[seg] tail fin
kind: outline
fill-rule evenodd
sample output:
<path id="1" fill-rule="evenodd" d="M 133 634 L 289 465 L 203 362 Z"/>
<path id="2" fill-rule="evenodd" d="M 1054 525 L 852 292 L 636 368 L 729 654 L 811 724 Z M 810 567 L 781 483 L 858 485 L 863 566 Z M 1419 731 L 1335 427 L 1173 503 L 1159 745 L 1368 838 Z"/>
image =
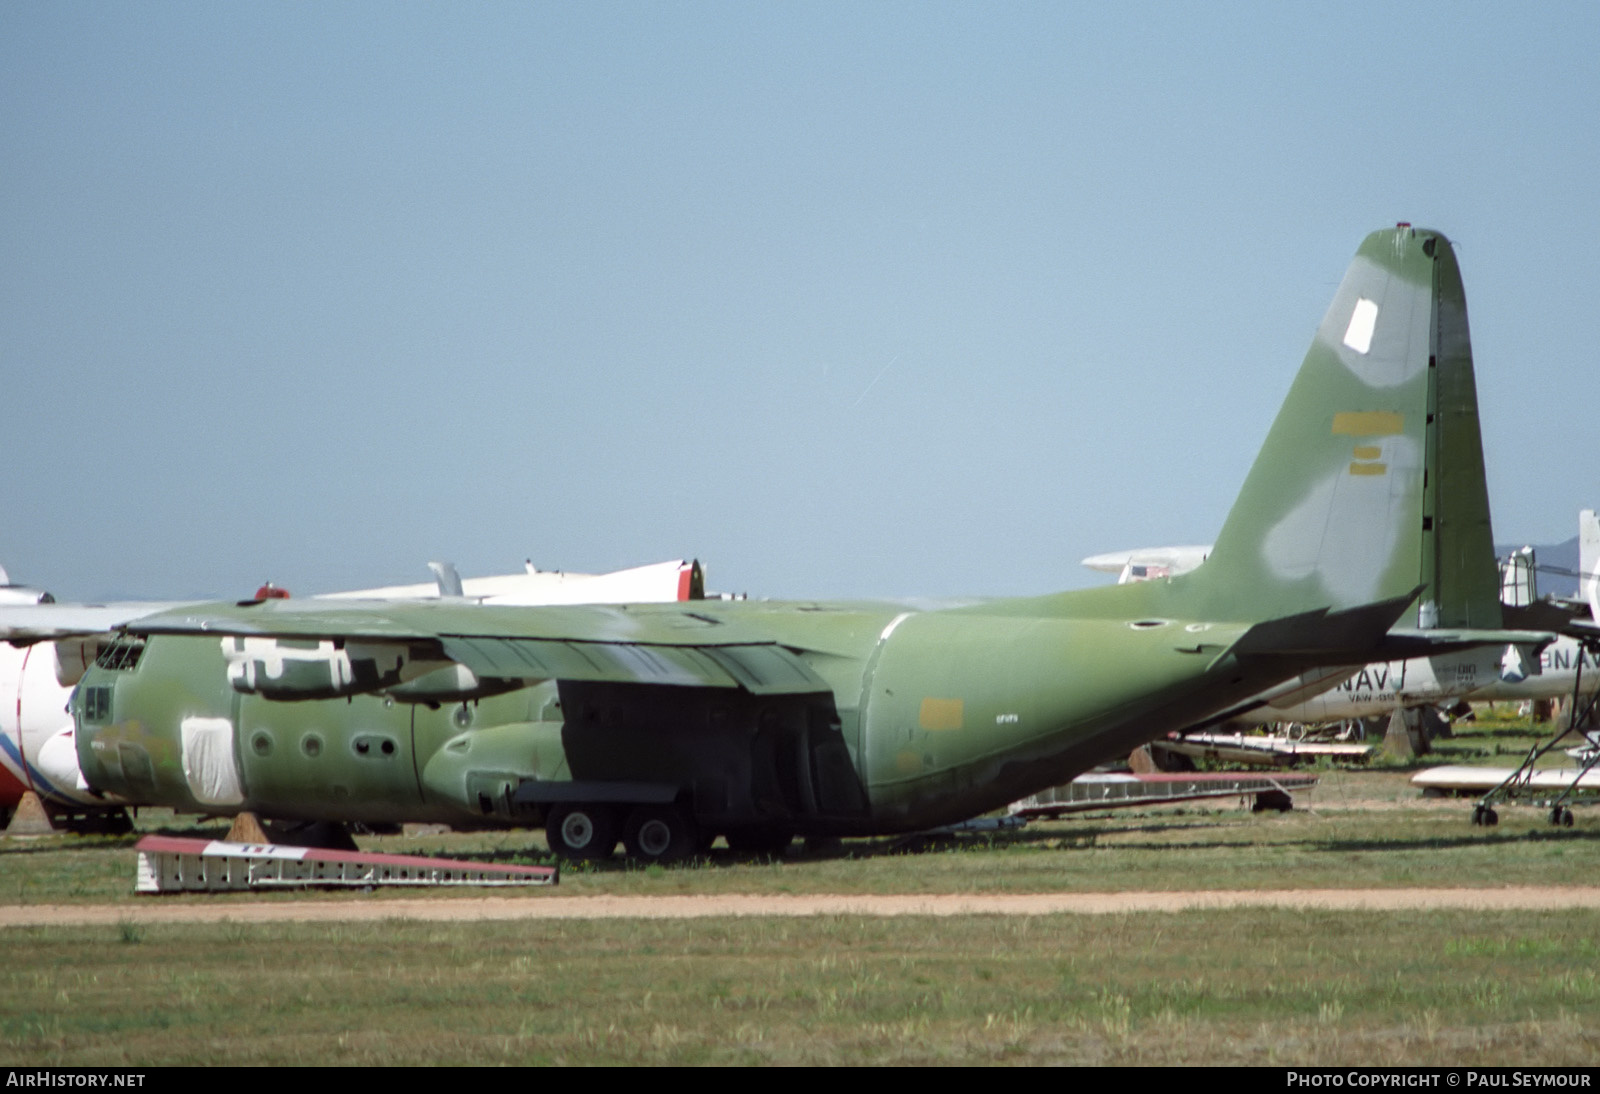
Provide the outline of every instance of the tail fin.
<path id="1" fill-rule="evenodd" d="M 1499 627 L 1498 579 L 1491 539 L 1464 294 L 1452 248 L 1444 235 L 1403 225 L 1367 236 L 1343 279 L 1264 445 L 1205 565 L 1180 582 L 1187 586 L 1181 595 L 1197 618 L 1262 620 L 1326 608 L 1336 611 L 1404 596 L 1424 585 L 1418 625 Z"/>
<path id="2" fill-rule="evenodd" d="M 1579 557 L 1579 596 L 1589 603 L 1594 620 L 1600 623 L 1600 518 L 1594 510 L 1584 510 L 1580 512 Z"/>
<path id="3" fill-rule="evenodd" d="M 1501 586 L 1501 601 L 1503 606 L 1522 608 L 1535 604 L 1538 599 L 1535 549 L 1530 546 L 1524 546 L 1508 555 L 1500 562 Z"/>

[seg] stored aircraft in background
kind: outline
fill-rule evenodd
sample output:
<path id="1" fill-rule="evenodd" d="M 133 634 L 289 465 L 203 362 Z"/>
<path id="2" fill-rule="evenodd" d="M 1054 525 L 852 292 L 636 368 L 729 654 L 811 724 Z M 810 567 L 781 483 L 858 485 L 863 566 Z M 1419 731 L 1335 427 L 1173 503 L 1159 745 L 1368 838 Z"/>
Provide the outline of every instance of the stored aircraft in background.
<path id="1" fill-rule="evenodd" d="M 1600 791 L 1600 732 L 1592 729 L 1600 679 L 1600 558 L 1600 520 L 1592 509 L 1580 512 L 1579 600 L 1538 600 L 1535 573 L 1537 568 L 1531 549 L 1526 548 L 1509 558 L 1504 585 L 1509 593 L 1508 613 L 1532 619 L 1553 618 L 1565 634 L 1545 654 L 1547 659 L 1561 658 L 1554 672 L 1546 660 L 1546 673 L 1570 680 L 1571 705 L 1549 739 L 1533 747 L 1517 767 L 1479 767 L 1450 765 L 1419 772 L 1411 781 L 1429 794 L 1473 794 L 1479 797 L 1472 814 L 1473 824 L 1494 825 L 1498 820 L 1496 802 L 1521 800 L 1548 807 L 1550 823 L 1569 827 L 1574 823 L 1570 803 L 1595 799 Z M 1576 767 L 1544 767 L 1544 758 L 1570 737 L 1580 742 L 1565 751 Z M 1502 684 L 1491 697 L 1509 697 Z M 1562 615 L 1576 611 L 1578 615 L 1562 619 Z"/>
<path id="2" fill-rule="evenodd" d="M 1189 572 L 1199 567 L 1213 549 L 1210 545 L 1136 549 L 1132 551 L 1109 552 L 1083 559 L 1081 565 L 1097 571 L 1118 574 L 1118 584 L 1166 578 Z"/>
<path id="3" fill-rule="evenodd" d="M 1433 417 L 1436 400 L 1472 369 L 1464 300 L 1455 255 L 1444 236 L 1404 225 L 1369 236 L 1358 250 L 1205 566 L 1170 580 L 928 610 L 894 603 L 752 602 L 529 608 L 446 603 L 265 601 L 175 610 L 127 624 L 84 677 L 74 697 L 79 763 L 97 789 L 189 811 L 312 820 L 545 826 L 552 848 L 565 856 L 608 856 L 619 838 L 641 860 L 677 859 L 721 833 L 736 849 L 781 846 L 795 834 L 866 835 L 915 831 L 967 819 L 1068 779 L 1157 735 L 1233 716 L 1311 671 L 1473 645 L 1486 637 L 1474 624 L 1439 627 L 1435 608 L 1413 608 L 1418 589 L 1457 579 L 1454 561 L 1437 557 L 1434 504 L 1424 473 L 1446 456 Z M 1362 528 L 1362 535 L 1329 537 L 1327 528 Z M 1390 629 L 1410 611 L 1420 626 Z"/>
<path id="4" fill-rule="evenodd" d="M 78 826 L 99 827 L 116 818 L 107 814 L 108 799 L 87 786 L 79 766 L 69 705 L 70 693 L 115 628 L 135 618 L 182 606 L 173 602 L 129 602 L 105 604 L 59 604 L 48 592 L 14 584 L 0 567 L 0 643 L 0 816 L 9 815 L 26 791 L 34 791 L 52 812 Z M 315 599 L 371 598 L 421 600 L 455 597 L 479 603 L 512 604 L 641 603 L 704 598 L 704 576 L 698 561 L 676 560 L 601 574 L 538 570 L 528 561 L 523 572 L 462 580 L 450 563 L 430 562 L 435 582 L 330 594 Z M 257 594 L 283 593 L 268 583 Z"/>
<path id="5" fill-rule="evenodd" d="M 1594 573 L 1600 562 L 1600 523 L 1591 509 L 1580 513 L 1580 594 L 1586 600 L 1540 616 L 1541 624 L 1570 630 L 1542 648 L 1510 642 L 1413 659 L 1370 664 L 1330 679 L 1326 690 L 1287 702 L 1281 700 L 1242 714 L 1236 721 L 1247 724 L 1296 723 L 1313 725 L 1349 722 L 1388 714 L 1398 709 L 1463 701 L 1523 701 L 1567 698 L 1579 687 L 1584 695 L 1600 691 L 1600 658 L 1576 638 L 1586 621 L 1573 612 L 1591 613 L 1591 605 L 1600 595 Z M 1090 568 L 1119 573 L 1119 582 L 1160 579 L 1169 573 L 1140 574 L 1141 565 L 1181 575 L 1197 566 L 1209 547 L 1139 549 L 1096 556 L 1083 561 Z M 1502 562 L 1500 569 L 1501 602 L 1516 623 L 1522 618 L 1513 611 L 1538 600 L 1533 549 L 1525 547 Z M 1231 737 L 1205 743 L 1239 743 Z"/>

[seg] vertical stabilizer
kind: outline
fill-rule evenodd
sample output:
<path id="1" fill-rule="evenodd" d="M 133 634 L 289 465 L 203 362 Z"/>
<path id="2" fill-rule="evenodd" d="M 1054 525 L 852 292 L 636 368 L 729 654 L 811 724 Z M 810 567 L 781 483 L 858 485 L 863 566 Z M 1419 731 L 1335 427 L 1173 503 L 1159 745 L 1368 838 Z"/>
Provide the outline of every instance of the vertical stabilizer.
<path id="1" fill-rule="evenodd" d="M 1440 605 L 1449 601 L 1451 622 L 1498 627 L 1498 585 L 1488 519 L 1464 296 L 1451 245 L 1440 233 L 1402 226 L 1368 235 L 1348 269 L 1263 447 L 1205 565 L 1187 578 L 1176 579 L 1197 618 L 1263 619 L 1325 608 L 1340 610 L 1406 595 L 1425 583 L 1426 625 L 1444 620 Z M 1445 528 L 1466 538 L 1440 556 L 1439 533 Z M 1480 622 L 1476 599 L 1487 595 L 1493 619 Z"/>
<path id="2" fill-rule="evenodd" d="M 1593 510 L 1580 511 L 1579 557 L 1579 596 L 1589 603 L 1593 620 L 1600 623 L 1600 516 Z"/>
<path id="3" fill-rule="evenodd" d="M 1418 625 L 1496 629 L 1503 624 L 1485 474 L 1472 355 L 1464 289 L 1452 247 L 1441 239 L 1435 254 L 1435 394 L 1425 490 L 1422 580 L 1428 583 L 1418 608 Z"/>

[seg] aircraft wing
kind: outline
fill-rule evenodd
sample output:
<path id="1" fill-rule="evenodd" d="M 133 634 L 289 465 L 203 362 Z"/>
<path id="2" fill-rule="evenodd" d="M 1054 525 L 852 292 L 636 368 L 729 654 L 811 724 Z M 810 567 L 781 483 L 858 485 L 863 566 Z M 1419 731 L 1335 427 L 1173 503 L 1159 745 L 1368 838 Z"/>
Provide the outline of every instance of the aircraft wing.
<path id="1" fill-rule="evenodd" d="M 509 605 L 520 605 L 671 602 L 703 596 L 703 573 L 698 561 L 675 560 L 599 575 L 531 571 L 526 573 L 457 580 L 457 595 Z M 143 617 L 193 607 L 202 611 L 220 606 L 187 601 L 115 602 L 105 604 L 59 603 L 37 590 L 0 584 L 0 605 L 0 638 L 15 645 L 107 634 Z M 442 598 L 439 582 L 317 595 L 308 599 L 311 604 L 329 599 L 370 609 L 376 605 L 359 602 L 434 600 Z M 307 599 L 295 602 L 296 613 L 306 609 Z M 430 563 L 446 569 L 454 576 L 454 568 L 447 563 Z M 258 602 L 242 601 L 235 607 L 246 608 Z M 217 633 L 252 633 L 244 630 Z M 6 574 L 0 567 L 0 583 Z"/>
<path id="2" fill-rule="evenodd" d="M 107 604 L 70 604 L 50 603 L 0 606 L 0 638 L 17 646 L 43 641 L 103 634 L 139 618 L 178 607 L 179 602 L 123 602 Z"/>
<path id="3" fill-rule="evenodd" d="M 229 660 L 275 666 L 285 659 L 310 663 L 340 657 L 381 662 L 392 681 L 408 660 L 424 667 L 452 661 L 482 678 L 637 683 L 741 689 L 757 694 L 819 692 L 829 688 L 796 654 L 761 632 L 706 614 L 631 606 L 556 606 L 529 608 L 436 602 L 348 601 L 322 603 L 270 601 L 191 606 L 130 622 L 124 629 L 132 635 L 181 634 L 234 638 Z"/>
<path id="4" fill-rule="evenodd" d="M 466 603 L 443 600 L 426 601 L 309 599 L 248 601 L 185 605 L 130 622 L 125 629 L 133 634 L 210 634 L 249 637 L 303 638 L 343 638 L 398 642 L 453 637 L 556 639 L 589 642 L 617 642 L 650 645 L 735 645 L 764 640 L 745 627 L 711 613 L 656 609 L 649 605 L 553 605 L 532 607 Z"/>

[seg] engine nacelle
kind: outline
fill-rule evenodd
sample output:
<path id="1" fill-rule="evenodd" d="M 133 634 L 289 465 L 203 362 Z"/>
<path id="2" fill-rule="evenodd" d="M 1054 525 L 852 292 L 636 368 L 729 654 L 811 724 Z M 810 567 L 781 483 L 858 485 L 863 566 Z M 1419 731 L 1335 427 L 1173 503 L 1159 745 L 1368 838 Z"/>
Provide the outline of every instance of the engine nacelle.
<path id="1" fill-rule="evenodd" d="M 222 650 L 226 659 L 229 684 L 238 692 L 287 701 L 338 698 L 380 691 L 399 686 L 454 664 L 425 649 L 396 643 L 366 643 L 335 640 L 303 640 L 230 636 L 222 639 Z"/>
<path id="2" fill-rule="evenodd" d="M 529 685 L 529 681 L 511 678 L 481 677 L 465 665 L 451 664 L 443 668 L 439 668 L 407 683 L 386 689 L 384 693 L 401 702 L 433 704 L 468 702 L 506 693 Z"/>

